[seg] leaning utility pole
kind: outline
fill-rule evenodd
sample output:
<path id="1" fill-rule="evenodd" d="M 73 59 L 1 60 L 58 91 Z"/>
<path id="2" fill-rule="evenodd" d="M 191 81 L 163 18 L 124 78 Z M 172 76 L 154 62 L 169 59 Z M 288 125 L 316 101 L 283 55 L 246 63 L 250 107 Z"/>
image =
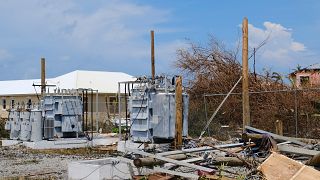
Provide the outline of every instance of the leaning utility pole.
<path id="1" fill-rule="evenodd" d="M 41 58 L 41 96 L 43 97 L 45 93 L 46 89 L 45 78 L 45 58 Z"/>
<path id="2" fill-rule="evenodd" d="M 245 131 L 245 126 L 250 126 L 250 115 L 249 96 L 249 92 L 248 88 L 249 84 L 248 58 L 248 20 L 246 17 L 243 19 L 242 28 L 243 38 L 242 43 L 243 41 L 242 50 L 242 74 L 243 78 L 242 85 L 242 95 L 243 113 L 243 131 Z"/>
<path id="3" fill-rule="evenodd" d="M 155 31 L 151 30 L 151 67 L 152 79 L 153 83 L 155 79 L 155 58 L 154 43 L 154 32 Z"/>

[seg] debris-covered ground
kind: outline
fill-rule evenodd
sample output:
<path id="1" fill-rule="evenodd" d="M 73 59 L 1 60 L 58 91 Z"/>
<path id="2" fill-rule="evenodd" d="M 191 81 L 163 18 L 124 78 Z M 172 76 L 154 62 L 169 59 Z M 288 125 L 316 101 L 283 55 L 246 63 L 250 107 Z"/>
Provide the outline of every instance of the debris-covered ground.
<path id="1" fill-rule="evenodd" d="M 129 153 L 122 154 L 116 151 L 116 146 L 112 146 L 93 148 L 65 149 L 51 150 L 33 150 L 17 145 L 9 147 L 0 147 L 0 178 L 18 178 L 22 177 L 26 178 L 47 179 L 67 179 L 68 162 L 80 160 L 99 159 L 114 156 L 121 156 L 133 160 L 133 164 L 138 168 L 148 168 L 152 169 L 156 167 L 160 170 L 148 175 L 139 176 L 130 176 L 134 179 L 158 179 L 164 177 L 167 179 L 182 179 L 192 177 L 198 179 L 250 179 L 254 180 L 267 179 L 320 179 L 320 142 L 316 139 L 302 139 L 283 136 L 264 131 L 250 127 L 246 127 L 246 133 L 243 133 L 241 138 L 232 138 L 226 141 L 222 141 L 209 137 L 205 137 L 201 139 L 186 139 L 184 143 L 184 149 L 180 150 L 167 151 L 162 149 L 155 149 L 145 145 L 145 151 L 128 149 Z M 182 176 L 176 174 L 183 173 Z"/>
<path id="2" fill-rule="evenodd" d="M 187 140 L 184 146 L 186 149 L 166 153 L 158 152 L 154 154 L 133 150 L 128 150 L 143 156 L 135 159 L 133 163 L 138 167 L 146 167 L 155 166 L 164 164 L 164 161 L 177 164 L 173 166 L 162 166 L 160 171 L 171 170 L 166 172 L 172 176 L 194 177 L 201 179 L 249 179 L 256 180 L 265 179 L 270 180 L 303 179 L 307 180 L 320 179 L 320 152 L 319 150 L 320 144 L 318 139 L 307 139 L 288 137 L 272 133 L 251 127 L 247 126 L 246 133 L 243 133 L 241 138 L 221 142 L 213 138 L 191 139 Z M 186 161 L 182 156 L 178 156 L 178 154 L 186 154 Z M 157 176 L 165 176 L 165 174 L 156 173 Z M 178 172 L 186 173 L 178 175 Z M 175 159 L 175 162 L 169 159 Z M 186 164 L 182 161 L 190 163 Z M 159 160 L 151 159 L 154 158 Z"/>
<path id="3" fill-rule="evenodd" d="M 93 149 L 89 148 L 72 149 L 46 150 L 34 150 L 21 146 L 13 146 L 9 147 L 0 147 L 0 179 L 7 178 L 20 178 L 22 177 L 30 179 L 30 178 L 41 179 L 67 179 L 67 166 L 70 161 L 82 160 L 103 158 L 111 156 L 110 152 L 111 153 L 115 152 L 116 147 L 102 147 Z"/>

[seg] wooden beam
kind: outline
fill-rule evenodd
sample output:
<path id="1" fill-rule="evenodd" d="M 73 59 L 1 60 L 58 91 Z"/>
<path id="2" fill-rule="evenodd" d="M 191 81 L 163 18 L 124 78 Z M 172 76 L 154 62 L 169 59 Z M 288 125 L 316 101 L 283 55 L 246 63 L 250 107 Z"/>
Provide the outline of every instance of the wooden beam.
<path id="1" fill-rule="evenodd" d="M 295 147 L 291 146 L 283 145 L 278 145 L 278 150 L 281 152 L 296 154 L 301 155 L 314 156 L 320 153 L 320 151 L 311 150 L 302 148 Z"/>
<path id="2" fill-rule="evenodd" d="M 151 67 L 152 79 L 154 82 L 155 78 L 155 57 L 154 42 L 154 32 L 152 29 L 150 35 L 151 33 Z"/>
<path id="3" fill-rule="evenodd" d="M 46 74 L 45 71 L 45 58 L 41 58 L 41 96 L 44 96 L 44 94 L 46 90 L 45 77 L 46 79 L 45 74 Z"/>
<path id="4" fill-rule="evenodd" d="M 281 135 L 282 137 L 283 133 L 283 122 L 280 120 L 276 120 L 275 124 L 276 128 L 276 134 Z"/>
<path id="5" fill-rule="evenodd" d="M 253 132 L 261 134 L 268 134 L 272 136 L 276 141 L 285 142 L 285 141 L 289 141 L 295 144 L 302 145 L 300 146 L 304 146 L 307 144 L 305 143 L 304 143 L 296 139 L 297 138 L 287 137 L 279 135 L 266 131 L 255 128 L 249 126 L 245 126 L 245 130 L 253 131 Z"/>
<path id="6" fill-rule="evenodd" d="M 243 37 L 242 52 L 242 78 L 243 76 L 242 85 L 242 95 L 243 115 L 243 131 L 245 131 L 245 127 L 246 125 L 249 126 L 250 124 L 250 115 L 249 96 L 249 88 L 248 90 L 249 85 L 249 81 L 248 58 L 248 20 L 246 17 L 243 19 L 242 28 Z"/>
<path id="7" fill-rule="evenodd" d="M 154 154 L 149 153 L 142 151 L 136 149 L 126 148 L 127 151 L 131 152 L 145 156 L 157 159 L 171 163 L 182 166 L 184 166 L 200 170 L 208 172 L 212 172 L 216 170 L 209 168 L 185 162 L 172 159 L 161 156 Z"/>
<path id="8" fill-rule="evenodd" d="M 134 161 L 133 162 L 136 167 L 150 166 L 161 165 L 166 163 L 167 162 L 156 159 L 148 157 L 144 157 L 146 158 L 138 158 L 134 159 Z M 166 156 L 166 158 L 168 158 L 178 160 L 183 160 L 187 158 L 188 157 L 184 154 L 177 154 L 179 155 L 174 155 Z"/>
<path id="9" fill-rule="evenodd" d="M 175 125 L 176 129 L 175 138 L 175 148 L 177 149 L 181 149 L 182 147 L 182 132 L 183 126 L 182 128 L 183 123 L 182 120 L 183 116 L 182 97 L 182 77 L 180 76 L 179 75 L 176 79 L 176 85 L 175 98 L 176 104 L 175 102 L 176 108 L 176 121 Z"/>

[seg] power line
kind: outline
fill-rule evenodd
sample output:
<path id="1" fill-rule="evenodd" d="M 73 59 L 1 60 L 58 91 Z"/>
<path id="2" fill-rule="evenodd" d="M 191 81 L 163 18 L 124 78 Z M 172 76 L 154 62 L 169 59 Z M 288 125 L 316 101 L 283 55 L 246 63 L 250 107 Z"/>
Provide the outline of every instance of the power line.
<path id="1" fill-rule="evenodd" d="M 320 90 L 320 88 L 309 88 L 307 89 L 290 89 L 274 90 L 258 91 L 252 92 L 254 91 L 249 92 L 249 94 L 255 94 L 270 93 L 285 92 L 303 91 L 314 90 Z M 217 96 L 224 96 L 228 94 L 222 93 L 214 93 L 212 94 L 204 94 L 202 95 L 206 97 Z M 240 95 L 243 93 L 232 93 L 229 95 Z"/>

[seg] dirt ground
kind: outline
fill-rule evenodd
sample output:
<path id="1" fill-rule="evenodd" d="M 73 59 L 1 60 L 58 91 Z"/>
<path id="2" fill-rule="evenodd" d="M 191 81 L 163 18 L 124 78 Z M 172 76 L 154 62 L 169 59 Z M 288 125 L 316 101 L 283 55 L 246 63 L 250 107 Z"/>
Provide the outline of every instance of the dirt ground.
<path id="1" fill-rule="evenodd" d="M 67 179 L 67 170 L 68 162 L 80 160 L 96 159 L 108 157 L 113 156 L 116 151 L 116 147 L 102 147 L 91 149 L 93 148 L 87 148 L 56 150 L 34 150 L 26 148 L 22 146 L 16 145 L 17 146 L 5 147 L 0 147 L 0 179 L 17 179 L 21 178 L 30 179 Z"/>

